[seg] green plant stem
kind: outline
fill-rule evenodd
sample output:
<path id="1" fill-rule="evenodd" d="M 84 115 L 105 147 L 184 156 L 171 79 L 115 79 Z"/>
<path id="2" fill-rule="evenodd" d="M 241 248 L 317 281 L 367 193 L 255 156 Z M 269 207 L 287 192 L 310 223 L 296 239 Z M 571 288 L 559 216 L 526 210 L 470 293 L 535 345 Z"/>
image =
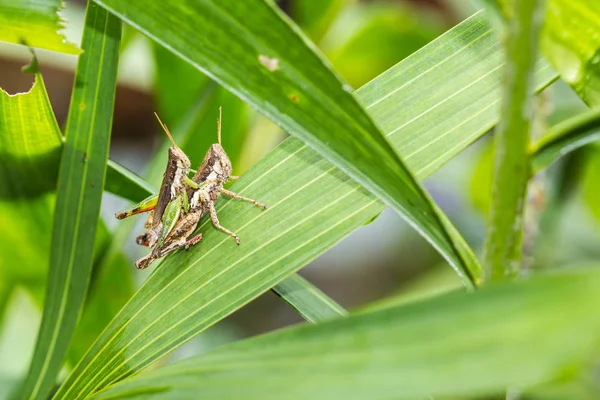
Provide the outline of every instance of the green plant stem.
<path id="1" fill-rule="evenodd" d="M 521 267 L 523 226 L 523 211 L 529 172 L 528 144 L 531 124 L 533 88 L 533 70 L 536 59 L 538 38 L 541 19 L 536 16 L 543 0 L 514 1 L 514 18 L 510 19 L 506 39 L 506 49 L 507 63 L 505 69 L 505 83 L 500 125 L 496 133 L 495 142 L 495 163 L 492 195 L 487 226 L 484 260 L 485 280 L 500 280 L 518 276 Z"/>

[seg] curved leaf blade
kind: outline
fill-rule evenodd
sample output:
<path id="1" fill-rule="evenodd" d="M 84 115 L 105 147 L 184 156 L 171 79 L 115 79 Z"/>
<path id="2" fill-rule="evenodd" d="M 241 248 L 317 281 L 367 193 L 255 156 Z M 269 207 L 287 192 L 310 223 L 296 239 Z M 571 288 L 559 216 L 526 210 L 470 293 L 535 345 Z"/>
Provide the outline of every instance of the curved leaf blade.
<path id="1" fill-rule="evenodd" d="M 310 398 L 345 399 L 409 399 L 496 395 L 511 387 L 526 388 L 562 377 L 591 359 L 598 347 L 597 337 L 600 332 L 600 315 L 594 311 L 600 297 L 600 273 L 597 267 L 536 277 L 516 283 L 489 286 L 475 293 L 469 294 L 455 292 L 422 302 L 386 308 L 312 325 L 289 329 L 238 342 L 166 367 L 128 379 L 92 397 L 96 399 L 196 399 L 201 392 L 202 398 L 235 399 L 305 399 Z"/>
<path id="2" fill-rule="evenodd" d="M 532 170 L 534 174 L 547 167 L 564 155 L 580 147 L 597 140 L 600 139 L 600 108 L 595 108 L 564 121 L 551 128 L 530 150 L 532 162 Z"/>
<path id="3" fill-rule="evenodd" d="M 314 323 L 333 318 L 347 316 L 348 312 L 342 307 L 315 286 L 299 275 L 294 274 L 273 287 L 273 291 L 291 306 L 307 321 Z"/>
<path id="4" fill-rule="evenodd" d="M 265 203 L 271 208 L 264 213 L 248 205 L 221 200 L 217 207 L 222 224 L 239 234 L 242 241 L 239 247 L 204 223 L 201 229 L 205 235 L 200 245 L 167 258 L 119 314 L 60 388 L 55 399 L 83 397 L 136 372 L 233 312 L 315 258 L 365 222 L 370 220 L 384 209 L 384 205 L 317 154 L 293 138 L 289 138 L 252 168 L 231 189 Z M 483 15 L 478 13 L 356 92 L 357 96 L 384 129 L 390 141 L 405 158 L 420 180 L 425 178 L 497 123 L 501 80 L 502 52 Z M 536 70 L 537 88 L 543 87 L 557 77 L 545 62 Z"/>
<path id="5" fill-rule="evenodd" d="M 584 101 L 590 105 L 600 105 L 600 37 L 598 33 L 600 28 L 600 3 L 596 1 L 576 0 L 569 1 L 557 0 L 549 0 L 547 5 L 542 38 L 542 49 L 548 59 L 561 75 L 562 79 L 569 83 Z"/>
<path id="6" fill-rule="evenodd" d="M 21 394 L 21 398 L 44 399 L 54 384 L 64 358 L 82 307 L 91 269 L 96 226 L 99 215 L 109 143 L 116 79 L 119 44 L 121 28 L 120 21 L 101 8 L 92 4 L 88 6 L 82 46 L 86 50 L 79 60 L 67 124 L 67 133 L 59 172 L 50 261 L 50 268 L 43 317 L 31 366 Z"/>
<path id="7" fill-rule="evenodd" d="M 125 3 L 118 0 L 96 0 L 124 20 L 191 63 L 248 103 L 255 107 L 291 134 L 298 137 L 397 211 L 443 255 L 464 276 L 467 286 L 477 281 L 480 268 L 473 254 L 462 238 L 420 185 L 350 92 L 350 88 L 344 84 L 298 29 L 276 7 L 262 0 L 250 0 L 242 2 L 225 2 L 213 0 L 192 0 L 157 3 L 149 0 Z M 164 13 L 165 5 L 170 10 Z"/>
<path id="8" fill-rule="evenodd" d="M 157 190 L 150 184 L 138 175 L 116 162 L 108 159 L 106 177 L 105 190 L 119 196 L 132 201 L 137 202 L 153 194 L 157 193 Z"/>
<path id="9" fill-rule="evenodd" d="M 58 32 L 64 28 L 64 22 L 60 17 L 58 13 L 62 7 L 62 0 L 35 1 L 23 0 L 0 0 L 0 40 L 18 44 L 22 44 L 70 54 L 80 54 L 81 50 L 75 45 L 67 41 L 62 33 Z"/>

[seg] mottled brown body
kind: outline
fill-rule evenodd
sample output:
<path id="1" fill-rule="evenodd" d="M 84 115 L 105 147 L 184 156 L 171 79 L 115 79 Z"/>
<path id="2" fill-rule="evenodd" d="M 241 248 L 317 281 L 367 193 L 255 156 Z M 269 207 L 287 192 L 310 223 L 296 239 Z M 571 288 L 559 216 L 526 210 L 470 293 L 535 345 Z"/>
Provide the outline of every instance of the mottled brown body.
<path id="1" fill-rule="evenodd" d="M 190 182 L 186 179 L 190 169 L 190 162 L 186 155 L 176 146 L 169 148 L 169 161 L 166 169 L 155 209 L 150 215 L 146 224 L 147 232 L 138 236 L 136 240 L 138 244 L 153 247 L 151 253 L 136 262 L 136 267 L 140 269 L 146 268 L 155 260 L 162 257 L 171 252 L 181 248 L 187 248 L 199 242 L 202 237 L 202 233 L 188 239 L 196 229 L 203 215 L 209 215 L 214 226 L 223 232 L 233 237 L 239 246 L 240 240 L 236 234 L 220 225 L 216 211 L 215 204 L 221 194 L 249 202 L 264 209 L 267 207 L 253 200 L 224 189 L 223 185 L 229 180 L 238 178 L 231 175 L 232 169 L 231 162 L 220 143 L 221 123 L 218 118 L 218 131 L 219 143 L 211 145 L 202 163 Z M 182 195 L 184 195 L 186 206 L 179 209 Z M 171 224 L 173 227 L 165 235 L 165 228 Z M 176 217 L 174 217 L 173 209 L 177 210 Z"/>
<path id="2" fill-rule="evenodd" d="M 168 161 L 161 185 L 156 206 L 149 216 L 145 225 L 148 230 L 145 234 L 138 236 L 138 239 L 143 236 L 151 248 L 158 239 L 161 230 L 162 220 L 164 213 L 168 204 L 188 187 L 184 182 L 184 178 L 188 176 L 191 164 L 189 159 L 179 147 L 175 146 L 171 146 L 168 151 Z"/>

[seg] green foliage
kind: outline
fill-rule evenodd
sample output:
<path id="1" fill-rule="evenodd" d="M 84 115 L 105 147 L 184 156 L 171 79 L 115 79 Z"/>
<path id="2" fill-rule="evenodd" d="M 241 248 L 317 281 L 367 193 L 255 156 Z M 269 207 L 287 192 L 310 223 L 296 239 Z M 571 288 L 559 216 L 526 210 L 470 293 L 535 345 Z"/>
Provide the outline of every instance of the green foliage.
<path id="1" fill-rule="evenodd" d="M 561 73 L 561 77 L 572 86 L 586 103 L 592 106 L 600 105 L 600 35 L 598 35 L 598 27 L 600 23 L 600 3 L 595 1 L 579 0 L 566 1 L 560 0 L 548 0 L 542 39 L 542 47 L 546 56 L 556 69 Z"/>
<path id="2" fill-rule="evenodd" d="M 453 292 L 408 305 L 407 297 L 447 291 L 460 279 L 468 289 L 481 282 L 481 270 L 474 253 L 420 183 L 500 122 L 499 133 L 519 133 L 497 150 L 495 164 L 516 161 L 522 173 L 519 180 L 508 174 L 496 182 L 494 200 L 510 197 L 514 204 L 533 204 L 523 196 L 530 173 L 544 171 L 555 159 L 598 138 L 598 109 L 588 110 L 557 124 L 531 146 L 522 134 L 528 129 L 528 89 L 543 90 L 559 77 L 547 61 L 533 57 L 536 47 L 528 29 L 522 30 L 504 21 L 531 23 L 534 3 L 516 3 L 529 13 L 510 13 L 515 2 L 487 1 L 498 17 L 493 24 L 514 39 L 501 42 L 483 13 L 477 13 L 426 45 L 439 31 L 441 24 L 418 10 L 386 4 L 339 0 L 282 2 L 290 20 L 273 1 L 224 2 L 215 0 L 147 1 L 98 0 L 88 3 L 87 19 L 64 140 L 34 62 L 35 84 L 27 94 L 0 96 L 0 317 L 17 283 L 45 308 L 35 353 L 20 396 L 46 399 L 61 370 L 64 375 L 52 399 L 93 398 L 217 398 L 405 398 L 497 396 L 517 387 L 528 398 L 595 398 L 591 388 L 581 389 L 593 373 L 600 322 L 593 308 L 598 302 L 600 276 L 595 266 L 548 274 L 531 271 L 533 277 L 484 287 L 474 293 Z M 168 141 L 163 139 L 142 178 L 107 158 L 122 21 L 129 23 L 128 46 L 147 41 L 156 75 L 153 87 L 157 110 L 196 168 L 209 145 L 215 142 L 217 109 L 223 105 L 223 144 L 240 178 L 229 189 L 268 205 L 266 212 L 234 199 L 221 198 L 216 205 L 221 223 L 241 236 L 241 246 L 203 220 L 201 244 L 166 257 L 136 292 L 122 249 L 135 221 L 122 221 L 111 233 L 98 216 L 103 190 L 135 202 L 155 192 L 164 171 Z M 436 247 L 458 274 L 452 284 L 441 275 L 350 313 L 296 272 L 351 233 L 377 218 L 390 204 Z M 595 104 L 597 91 L 596 5 L 549 0 L 543 47 L 553 65 L 588 104 Z M 167 367 L 160 365 L 169 353 L 271 289 L 310 324 L 239 341 Z M 65 51 L 73 46 L 57 41 L 59 2 L 19 3 L 11 11 L 31 35 L 26 43 Z M 246 172 L 244 161 L 255 137 L 246 133 L 263 128 L 251 106 L 291 135 Z M 597 212 L 597 151 L 591 151 L 585 175 L 585 201 Z M 519 214 L 496 204 L 509 217 L 491 220 L 489 231 L 521 233 L 521 224 L 513 224 Z M 498 263 L 505 270 L 521 256 L 521 248 L 501 235 L 490 240 L 497 245 L 508 244 L 515 257 Z M 370 82 L 352 93 L 337 73 L 354 83 Z M 19 42 L 14 30 L 10 25 L 0 38 Z M 317 42 L 332 61 L 333 69 L 307 37 Z M 15 377 L 4 378 L 0 368 L 0 385 L 15 386 Z M 47 44 L 33 43 L 41 31 Z M 26 14 L 25 7 L 37 8 L 38 13 Z M 398 265 L 414 262 L 403 256 Z M 403 61 L 370 79 L 399 60 Z"/>
<path id="3" fill-rule="evenodd" d="M 600 138 L 600 108 L 596 108 L 566 120 L 551 128 L 533 147 L 531 151 L 532 155 L 532 168 L 534 173 L 546 168 L 562 156 L 578 148 L 594 141 Z"/>
<path id="4" fill-rule="evenodd" d="M 324 320 L 336 317 L 345 316 L 348 314 L 342 307 L 299 275 L 296 274 L 291 277 L 284 280 L 273 288 L 274 292 L 290 304 L 307 321 L 315 323 Z"/>
<path id="5" fill-rule="evenodd" d="M 35 399 L 46 399 L 58 374 L 81 311 L 91 269 L 95 237 L 95 224 L 89 225 L 90 221 L 98 221 L 107 159 L 115 89 L 121 22 L 99 7 L 91 4 L 87 11 L 85 33 L 81 43 L 85 52 L 79 60 L 66 130 L 66 141 L 61 157 L 61 166 L 58 177 L 56 205 L 53 224 L 49 274 L 44 313 L 36 347 L 28 376 L 23 385 L 22 398 Z"/>
<path id="6" fill-rule="evenodd" d="M 261 0 L 253 0 L 240 3 L 224 3 L 211 0 L 174 3 L 168 14 L 171 20 L 166 19 L 162 5 L 151 1 L 127 4 L 117 1 L 108 0 L 99 2 L 160 43 L 202 69 L 231 91 L 247 101 L 291 134 L 306 142 L 397 211 L 445 256 L 454 267 L 461 270 L 473 282 L 477 280 L 478 264 L 462 238 L 442 213 L 440 213 L 397 155 L 347 89 L 319 55 L 306 45 L 304 37 L 290 27 L 289 22 L 273 7 Z M 193 43 L 189 41 L 190 36 L 197 38 Z M 233 54 L 237 62 L 230 62 Z"/>
<path id="7" fill-rule="evenodd" d="M 222 201 L 217 208 L 222 223 L 240 235 L 243 244 L 237 248 L 233 240 L 208 227 L 208 220 L 200 228 L 204 235 L 202 244 L 168 258 L 146 282 L 107 329 L 59 392 L 57 398 L 81 396 L 138 370 L 226 316 L 301 267 L 382 210 L 382 204 L 332 165 L 295 139 L 290 138 L 270 153 L 232 186 L 232 190 L 265 203 L 270 207 L 265 212 L 235 201 Z M 423 54 L 416 54 L 357 92 L 359 102 L 375 105 L 369 108 L 373 116 L 390 136 L 391 143 L 396 146 L 400 154 L 409 154 L 409 165 L 421 179 L 486 131 L 496 118 L 492 109 L 499 96 L 499 75 L 490 80 L 489 64 L 462 71 L 465 75 L 445 85 L 430 86 L 443 71 L 467 65 L 473 54 L 465 50 L 465 41 L 489 50 L 486 62 L 501 62 L 501 52 L 480 15 L 469 20 L 425 49 Z M 480 97 L 483 92 L 485 101 L 474 102 L 469 110 L 478 116 L 466 124 L 461 113 L 473 96 Z M 428 118 L 427 112 L 450 116 L 443 125 Z M 402 101 L 409 103 L 400 115 L 388 113 L 390 103 L 403 108 Z M 545 84 L 554 74 L 543 67 L 539 77 Z M 429 146 L 431 135 L 440 136 L 436 146 Z M 460 82 L 474 82 L 466 93 Z M 456 102 L 443 102 L 446 97 L 456 97 Z M 482 43 L 474 40 L 480 37 L 490 40 Z M 154 322 L 137 325 L 136 320 Z M 396 135 L 403 128 L 406 136 Z M 129 357 L 122 358 L 125 348 Z"/>
<path id="8" fill-rule="evenodd" d="M 82 51 L 71 43 L 67 42 L 59 30 L 63 29 L 64 22 L 59 15 L 59 11 L 62 7 L 62 0 L 37 1 L 21 0 L 0 0 L 0 7 L 0 40 L 3 41 L 28 45 L 70 54 L 78 54 Z"/>
<path id="9" fill-rule="evenodd" d="M 0 224 L 3 228 L 0 232 L 0 269 L 5 287 L 3 298 L 9 296 L 13 286 L 20 282 L 41 288 L 48 265 L 52 222 L 49 216 L 52 212 L 54 201 L 52 182 L 56 182 L 57 168 L 61 152 L 61 135 L 54 115 L 51 110 L 41 74 L 36 73 L 34 84 L 29 92 L 12 96 L 0 89 L 0 114 L 4 116 L 0 121 L 0 165 L 2 178 L 0 182 Z M 38 251 L 31 252 L 32 241 Z M 36 236 L 32 237 L 31 232 L 35 232 Z M 13 268 L 17 264 L 21 268 Z M 16 220 L 15 215 L 21 216 Z"/>
<path id="10" fill-rule="evenodd" d="M 456 292 L 411 305 L 389 307 L 314 325 L 290 329 L 239 342 L 155 371 L 141 374 L 91 398 L 98 399 L 196 399 L 199 392 L 207 398 L 236 399 L 312 398 L 347 399 L 379 398 L 410 399 L 434 397 L 497 395 L 508 386 L 527 387 L 565 377 L 576 371 L 578 365 L 590 361 L 600 332 L 600 315 L 594 312 L 594 303 L 600 300 L 600 273 L 596 267 L 565 273 L 542 276 L 519 283 L 492 286 L 471 295 Z M 443 332 L 443 340 L 434 340 L 434 334 Z"/>
<path id="11" fill-rule="evenodd" d="M 506 36 L 506 50 L 507 62 L 500 124 L 495 135 L 495 163 L 491 202 L 488 217 L 484 258 L 484 263 L 486 279 L 497 280 L 518 277 L 521 268 L 524 224 L 524 200 L 530 175 L 530 161 L 528 155 L 533 114 L 533 74 L 537 54 L 539 31 L 541 23 L 536 13 L 542 13 L 543 1 L 528 1 L 514 2 L 514 16 L 509 19 Z"/>

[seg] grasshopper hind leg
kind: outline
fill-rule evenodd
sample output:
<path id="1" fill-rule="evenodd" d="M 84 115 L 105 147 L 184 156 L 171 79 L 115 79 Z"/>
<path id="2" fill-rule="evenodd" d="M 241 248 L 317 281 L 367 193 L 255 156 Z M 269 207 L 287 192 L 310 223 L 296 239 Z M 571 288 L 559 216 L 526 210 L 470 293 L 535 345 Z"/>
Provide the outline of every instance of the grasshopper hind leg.
<path id="1" fill-rule="evenodd" d="M 222 226 L 219 221 L 217 215 L 214 203 L 213 202 L 209 202 L 210 217 L 212 222 L 213 226 L 218 229 L 234 238 L 236 242 L 239 246 L 240 240 L 238 236 L 233 232 Z"/>
<path id="2" fill-rule="evenodd" d="M 134 215 L 151 211 L 156 207 L 158 199 L 158 195 L 152 195 L 130 208 L 124 211 L 115 213 L 115 217 L 118 219 L 124 219 Z"/>

